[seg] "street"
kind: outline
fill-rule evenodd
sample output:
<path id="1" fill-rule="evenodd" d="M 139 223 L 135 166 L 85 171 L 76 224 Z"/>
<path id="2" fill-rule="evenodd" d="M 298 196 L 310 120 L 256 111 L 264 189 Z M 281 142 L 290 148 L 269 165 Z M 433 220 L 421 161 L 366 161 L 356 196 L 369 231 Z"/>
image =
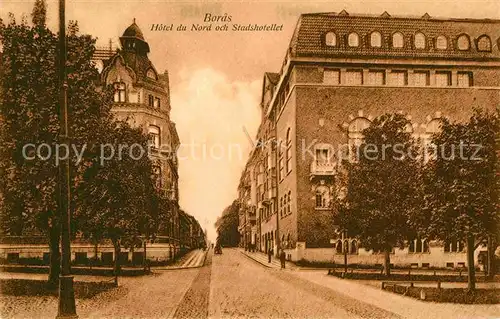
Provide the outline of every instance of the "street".
<path id="1" fill-rule="evenodd" d="M 222 255 L 213 255 L 209 253 L 204 267 L 194 269 L 174 270 L 157 270 L 152 276 L 138 277 L 120 277 L 120 287 L 88 299 L 77 299 L 77 310 L 80 318 L 215 318 L 230 318 L 248 317 L 267 318 L 271 317 L 288 318 L 397 318 L 396 316 L 295 276 L 289 272 L 266 268 L 245 256 L 235 249 L 225 249 Z M 48 296 L 31 297 L 0 296 L 2 318 L 23 317 L 54 318 L 57 312 L 57 298 Z"/>
<path id="2" fill-rule="evenodd" d="M 247 256 L 237 249 L 224 249 L 222 255 L 214 255 L 209 251 L 203 267 L 170 270 L 156 269 L 152 275 L 139 277 L 121 277 L 119 287 L 88 299 L 77 299 L 77 311 L 80 318 L 385 318 L 447 318 L 468 317 L 486 318 L 491 317 L 499 308 L 494 305 L 459 305 L 426 303 L 386 292 L 376 288 L 351 281 L 347 281 L 325 275 L 325 271 L 279 269 L 266 267 Z M 23 297 L 17 296 L 0 296 L 2 318 L 55 318 L 57 311 L 57 298 L 49 296 Z"/>

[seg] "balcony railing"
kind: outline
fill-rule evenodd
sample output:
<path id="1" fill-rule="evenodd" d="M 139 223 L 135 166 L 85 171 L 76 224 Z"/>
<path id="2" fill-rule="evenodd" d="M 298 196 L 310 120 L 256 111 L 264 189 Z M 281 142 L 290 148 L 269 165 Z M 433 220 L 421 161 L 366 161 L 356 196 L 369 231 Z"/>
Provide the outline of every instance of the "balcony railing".
<path id="1" fill-rule="evenodd" d="M 334 175 L 336 171 L 336 163 L 328 162 L 321 162 L 313 161 L 311 164 L 311 175 Z"/>

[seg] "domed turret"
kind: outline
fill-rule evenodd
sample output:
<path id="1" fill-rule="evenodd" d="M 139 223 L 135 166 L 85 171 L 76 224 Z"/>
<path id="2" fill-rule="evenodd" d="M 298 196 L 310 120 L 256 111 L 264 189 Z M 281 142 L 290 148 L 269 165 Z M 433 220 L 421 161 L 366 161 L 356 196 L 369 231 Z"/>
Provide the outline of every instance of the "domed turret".
<path id="1" fill-rule="evenodd" d="M 145 40 L 142 32 L 139 27 L 136 23 L 134 18 L 133 22 L 124 32 L 120 40 L 123 50 L 135 52 L 139 54 L 146 54 L 150 51 L 148 43 Z"/>

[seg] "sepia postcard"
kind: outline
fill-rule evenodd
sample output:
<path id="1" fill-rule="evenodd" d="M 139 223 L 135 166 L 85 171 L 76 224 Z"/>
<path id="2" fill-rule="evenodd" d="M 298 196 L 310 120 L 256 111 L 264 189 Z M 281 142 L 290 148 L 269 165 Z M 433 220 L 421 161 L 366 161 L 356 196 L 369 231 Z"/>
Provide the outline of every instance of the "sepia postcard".
<path id="1" fill-rule="evenodd" d="M 334 1 L 314 0 L 3 0 L 0 5 L 0 318 L 402 318 L 414 319 L 500 318 L 500 2 L 496 0 L 397 1 L 353 0 Z"/>

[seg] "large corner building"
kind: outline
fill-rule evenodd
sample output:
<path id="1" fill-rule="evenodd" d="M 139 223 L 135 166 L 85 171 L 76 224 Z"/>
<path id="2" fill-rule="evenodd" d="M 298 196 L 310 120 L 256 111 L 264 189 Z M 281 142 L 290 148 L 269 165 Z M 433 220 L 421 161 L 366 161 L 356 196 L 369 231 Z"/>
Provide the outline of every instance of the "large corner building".
<path id="1" fill-rule="evenodd" d="M 284 247 L 290 260 L 331 261 L 343 262 L 342 253 L 344 248 L 348 250 L 350 263 L 383 264 L 383 255 L 359 247 L 363 245 L 352 239 L 340 237 L 333 224 L 331 200 L 339 193 L 336 177 L 336 162 L 330 152 L 340 146 L 359 143 L 363 137 L 361 132 L 376 117 L 388 112 L 405 114 L 412 124 L 408 131 L 425 141 L 439 128 L 439 117 L 446 117 L 456 120 L 467 120 L 475 107 L 493 109 L 500 104 L 500 20 L 438 19 L 426 14 L 420 18 L 393 17 L 386 12 L 380 16 L 358 16 L 343 11 L 338 13 L 301 14 L 288 47 L 284 49 L 284 61 L 278 73 L 265 73 L 263 81 L 261 106 L 262 117 L 257 137 L 260 146 L 253 150 L 240 180 L 239 191 L 242 207 L 240 213 L 240 231 L 242 245 L 262 251 Z M 447 243 L 429 242 L 424 238 L 410 239 L 408 248 L 394 250 L 391 260 L 394 264 L 424 267 L 459 267 L 466 264 L 463 239 Z M 479 247 L 476 253 L 476 258 L 485 248 Z M 271 143 L 275 138 L 280 144 Z"/>

